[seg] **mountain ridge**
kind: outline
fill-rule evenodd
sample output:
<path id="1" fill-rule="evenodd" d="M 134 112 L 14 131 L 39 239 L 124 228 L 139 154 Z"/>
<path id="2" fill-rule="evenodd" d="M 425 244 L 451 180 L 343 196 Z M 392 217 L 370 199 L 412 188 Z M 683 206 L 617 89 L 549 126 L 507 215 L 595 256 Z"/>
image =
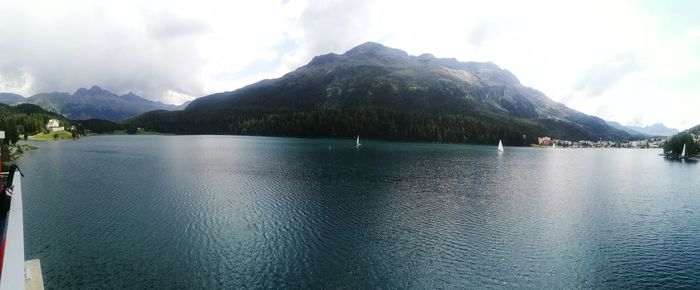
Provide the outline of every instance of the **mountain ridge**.
<path id="1" fill-rule="evenodd" d="M 368 42 L 353 48 L 342 54 L 330 53 L 314 57 L 309 63 L 290 72 L 279 78 L 263 80 L 233 91 L 218 93 L 196 99 L 181 113 L 173 113 L 181 116 L 219 112 L 223 116 L 225 110 L 234 110 L 240 113 L 255 111 L 283 111 L 287 119 L 289 112 L 359 111 L 371 110 L 404 114 L 427 114 L 439 119 L 441 115 L 451 115 L 504 125 L 511 124 L 512 128 L 499 129 L 515 136 L 519 134 L 509 131 L 519 131 L 521 136 L 548 135 L 564 139 L 626 139 L 630 137 L 628 133 L 612 128 L 602 119 L 584 114 L 554 101 L 535 89 L 523 86 L 514 74 L 491 62 L 461 62 L 453 58 L 436 58 L 429 54 L 412 56 L 401 50 L 387 47 L 377 43 Z M 151 124 L 173 133 L 178 130 L 157 124 L 156 115 L 169 119 L 168 113 L 153 113 L 134 120 L 145 125 Z M 220 124 L 214 132 L 246 133 L 253 129 Z M 461 130 L 462 137 L 454 136 L 449 140 L 460 142 L 471 142 L 474 138 L 469 132 Z M 338 133 L 336 128 L 327 128 L 312 136 L 334 136 Z M 280 131 L 270 130 L 260 133 L 265 134 L 298 135 L 285 129 Z M 378 137 L 386 137 L 380 125 L 365 124 L 377 132 Z M 187 133 L 213 132 L 205 129 L 188 128 Z M 433 132 L 433 140 L 442 140 L 445 132 Z M 474 142 L 492 142 L 495 136 L 488 136 Z M 395 133 L 403 138 L 409 133 Z M 195 121 L 195 115 L 186 117 Z M 382 124 L 395 127 L 400 124 Z M 491 127 L 490 123 L 479 126 Z M 527 144 L 530 140 L 517 142 Z M 348 122 L 355 122 L 351 116 Z M 214 119 L 207 123 L 217 123 Z"/>
<path id="2" fill-rule="evenodd" d="M 23 96 L 17 94 L 9 93 L 0 93 L 0 104 L 5 104 L 9 105 L 14 104 L 18 102 L 20 102 L 25 99 Z"/>
<path id="3" fill-rule="evenodd" d="M 649 136 L 649 135 L 642 133 L 631 128 L 627 126 L 623 125 L 618 122 L 612 121 L 606 121 L 606 123 L 612 127 L 626 132 L 632 135 L 647 137 Z"/>
<path id="4" fill-rule="evenodd" d="M 673 128 L 669 128 L 664 125 L 660 123 L 654 123 L 656 124 L 648 125 L 643 127 L 637 126 L 625 126 L 631 129 L 645 134 L 650 136 L 661 137 L 666 137 L 674 135 L 679 133 L 679 130 Z"/>
<path id="5" fill-rule="evenodd" d="M 11 104 L 22 103 L 36 104 L 49 111 L 58 113 L 70 119 L 80 120 L 91 119 L 95 118 L 116 121 L 128 118 L 149 111 L 162 109 L 169 110 L 176 110 L 181 108 L 180 106 L 170 105 L 159 102 L 146 99 L 131 92 L 123 95 L 119 95 L 103 89 L 98 86 L 94 85 L 89 88 L 79 88 L 72 94 L 64 92 L 59 92 L 39 93 L 27 98 L 23 98 L 19 99 L 15 98 Z"/>
<path id="6" fill-rule="evenodd" d="M 665 137 L 672 136 L 679 133 L 679 130 L 672 128 L 667 127 L 661 123 L 657 123 L 649 125 L 643 127 L 639 126 L 626 126 L 614 121 L 605 121 L 611 126 L 627 132 L 632 135 L 636 135 L 646 137 Z"/>

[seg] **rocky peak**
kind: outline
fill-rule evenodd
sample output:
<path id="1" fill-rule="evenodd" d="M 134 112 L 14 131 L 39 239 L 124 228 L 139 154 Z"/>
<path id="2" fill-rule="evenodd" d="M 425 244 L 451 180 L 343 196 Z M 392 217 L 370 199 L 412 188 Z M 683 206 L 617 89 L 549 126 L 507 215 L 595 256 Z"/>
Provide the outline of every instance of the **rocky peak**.
<path id="1" fill-rule="evenodd" d="M 344 55 L 349 57 L 362 56 L 370 56 L 375 57 L 390 56 L 388 55 L 395 56 L 406 57 L 409 55 L 400 49 L 390 48 L 378 43 L 372 42 L 366 42 L 351 49 L 347 51 Z"/>

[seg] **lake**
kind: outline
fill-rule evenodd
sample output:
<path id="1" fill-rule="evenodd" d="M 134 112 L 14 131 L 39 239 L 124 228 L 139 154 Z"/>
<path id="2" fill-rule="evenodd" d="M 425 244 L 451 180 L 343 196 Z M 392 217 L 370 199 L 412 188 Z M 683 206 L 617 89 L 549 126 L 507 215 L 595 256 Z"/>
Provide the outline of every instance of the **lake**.
<path id="1" fill-rule="evenodd" d="M 696 163 L 668 161 L 658 156 L 661 150 L 508 148 L 500 155 L 494 146 L 383 142 L 366 140 L 356 149 L 354 139 L 332 140 L 234 136 L 95 136 L 73 141 L 35 143 L 41 148 L 26 153 L 18 162 L 25 175 L 23 182 L 26 259 L 40 258 L 46 287 L 51 289 L 154 288 L 166 289 L 237 288 L 604 288 L 700 287 L 700 166 Z"/>

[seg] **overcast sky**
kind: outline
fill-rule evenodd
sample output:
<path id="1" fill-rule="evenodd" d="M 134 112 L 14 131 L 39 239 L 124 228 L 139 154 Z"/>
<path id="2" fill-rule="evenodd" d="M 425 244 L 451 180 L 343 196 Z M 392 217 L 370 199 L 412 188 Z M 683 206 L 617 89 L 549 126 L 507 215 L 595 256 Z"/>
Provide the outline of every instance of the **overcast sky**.
<path id="1" fill-rule="evenodd" d="M 411 54 L 431 53 L 438 57 L 454 57 L 463 61 L 491 61 L 513 72 L 525 85 L 538 89 L 553 99 L 583 112 L 630 125 L 647 125 L 659 122 L 681 130 L 700 123 L 700 5 L 700 1 L 442 1 L 385 1 L 363 0 L 333 1 L 181 1 L 0 1 L 0 92 L 11 92 L 29 96 L 38 92 L 61 91 L 69 92 L 95 84 L 119 94 L 131 91 L 150 99 L 178 104 L 190 99 L 212 93 L 232 90 L 265 78 L 278 77 L 308 62 L 313 56 L 332 52 L 341 53 L 365 41 L 373 41 L 404 50 Z"/>

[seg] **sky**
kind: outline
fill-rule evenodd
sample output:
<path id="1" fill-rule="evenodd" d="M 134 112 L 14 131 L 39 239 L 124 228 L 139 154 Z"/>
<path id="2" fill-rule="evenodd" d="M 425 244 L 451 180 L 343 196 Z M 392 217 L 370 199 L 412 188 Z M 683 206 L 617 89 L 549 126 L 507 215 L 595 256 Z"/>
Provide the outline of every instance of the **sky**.
<path id="1" fill-rule="evenodd" d="M 414 54 L 430 53 L 438 57 L 454 57 L 462 61 L 490 61 L 514 73 L 523 84 L 541 91 L 554 100 L 580 111 L 627 125 L 650 125 L 658 122 L 682 130 L 700 123 L 700 16 L 700 0 L 655 1 L 519 1 L 515 0 L 475 1 L 310 0 L 240 1 L 0 1 L 0 91 L 30 96 L 42 92 L 72 92 L 81 87 L 96 85 L 119 94 L 133 92 L 149 99 L 175 104 L 213 93 L 233 90 L 266 78 L 276 78 L 309 62 L 313 56 L 328 53 L 341 53 L 370 40 Z"/>

